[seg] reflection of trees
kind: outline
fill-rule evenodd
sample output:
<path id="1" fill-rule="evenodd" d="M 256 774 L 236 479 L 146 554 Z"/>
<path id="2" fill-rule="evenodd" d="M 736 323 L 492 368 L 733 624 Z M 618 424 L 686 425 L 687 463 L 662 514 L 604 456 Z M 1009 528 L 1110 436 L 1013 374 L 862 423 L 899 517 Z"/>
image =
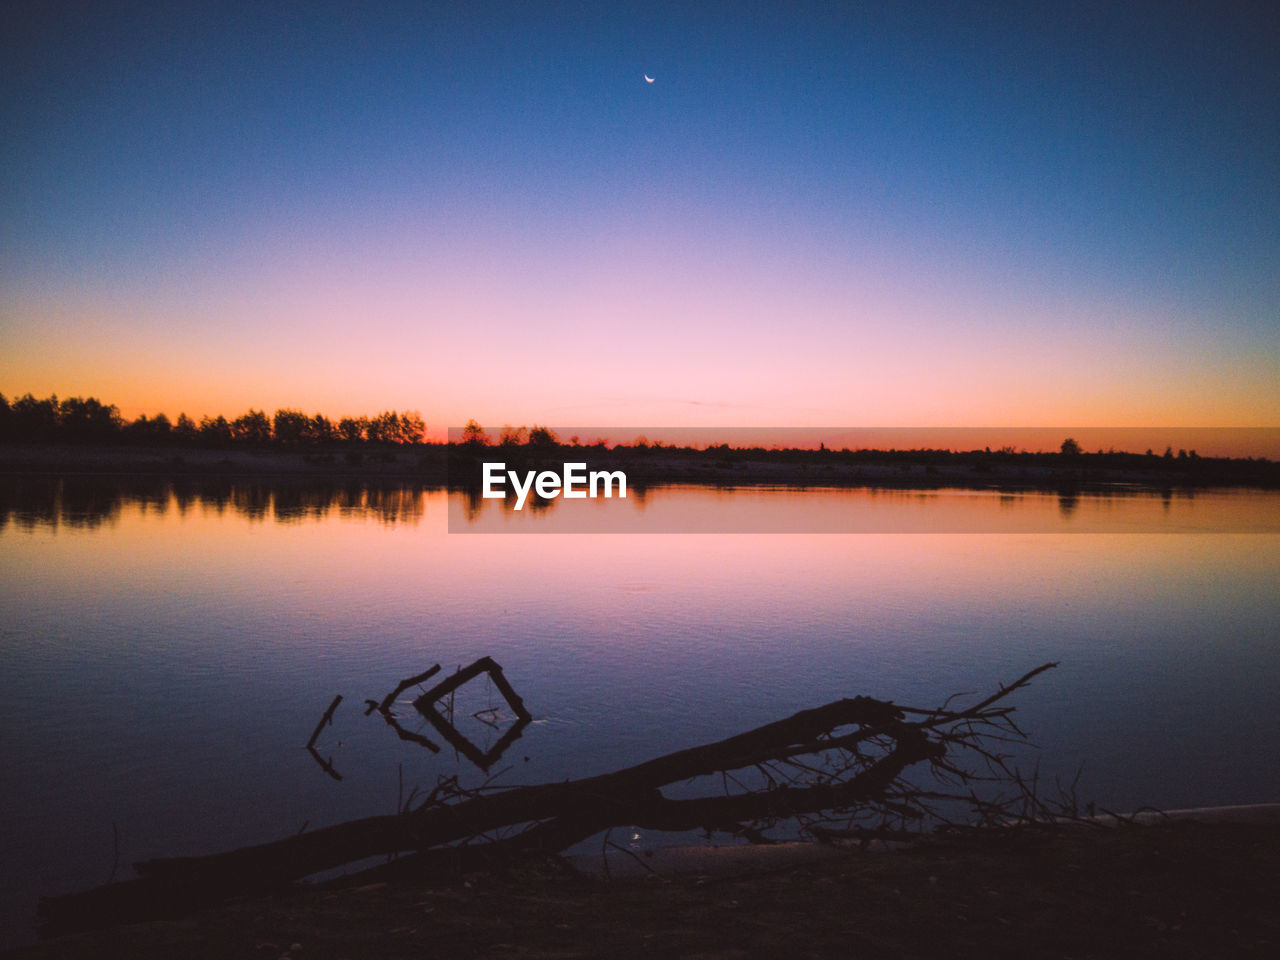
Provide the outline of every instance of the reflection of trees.
<path id="1" fill-rule="evenodd" d="M 232 502 L 236 511 L 250 519 L 257 520 L 266 519 L 271 499 L 269 491 L 258 485 L 245 485 L 234 487 L 232 495 Z"/>
<path id="2" fill-rule="evenodd" d="M 466 519 L 469 523 L 476 521 L 484 507 L 485 503 L 481 489 L 477 486 L 468 486 L 452 492 L 456 495 L 460 493 L 463 499 L 463 508 Z"/>
<path id="3" fill-rule="evenodd" d="M 646 484 L 642 480 L 632 484 L 628 491 L 628 497 L 632 502 L 637 512 L 643 513 L 648 506 L 649 490 Z"/>
<path id="4" fill-rule="evenodd" d="M 167 480 L 156 477 L 74 479 L 12 478 L 0 481 L 0 527 L 11 522 L 24 528 L 68 526 L 90 530 L 116 521 L 126 505 L 146 514 L 163 517 L 173 510 L 181 516 L 193 511 L 223 514 L 229 509 L 237 515 L 255 521 L 295 523 L 322 519 L 332 514 L 356 518 L 371 517 L 388 524 L 419 522 L 424 515 L 426 487 L 370 484 L 358 481 L 326 483 L 274 483 L 223 478 Z"/>
<path id="5" fill-rule="evenodd" d="M 1065 490 L 1060 490 L 1058 496 L 1059 511 L 1064 520 L 1070 520 L 1075 513 L 1078 507 L 1080 499 L 1078 492 Z"/>
<path id="6" fill-rule="evenodd" d="M 542 515 L 548 513 L 555 505 L 559 503 L 559 498 L 546 498 L 542 497 L 535 492 L 530 492 L 524 505 L 524 509 L 528 510 L 537 515 Z"/>
<path id="7" fill-rule="evenodd" d="M 385 523 L 416 522 L 420 520 L 424 511 L 424 501 L 422 492 L 403 488 L 365 488 L 365 511 Z"/>
<path id="8" fill-rule="evenodd" d="M 0 513 L 5 521 L 11 521 L 25 529 L 66 525 L 91 529 L 114 522 L 120 511 L 121 502 L 111 486 L 67 479 L 47 480 L 21 478 L 0 485 Z"/>

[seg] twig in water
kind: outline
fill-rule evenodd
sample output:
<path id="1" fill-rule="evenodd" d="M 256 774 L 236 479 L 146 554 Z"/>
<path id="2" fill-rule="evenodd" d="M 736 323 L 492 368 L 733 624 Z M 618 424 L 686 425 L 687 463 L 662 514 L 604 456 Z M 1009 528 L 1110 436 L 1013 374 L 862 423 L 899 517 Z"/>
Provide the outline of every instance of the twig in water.
<path id="1" fill-rule="evenodd" d="M 326 724 L 331 724 L 334 712 L 343 699 L 342 695 L 338 694 L 334 699 L 326 710 L 317 724 L 306 745 L 307 749 L 312 749 L 322 730 Z"/>

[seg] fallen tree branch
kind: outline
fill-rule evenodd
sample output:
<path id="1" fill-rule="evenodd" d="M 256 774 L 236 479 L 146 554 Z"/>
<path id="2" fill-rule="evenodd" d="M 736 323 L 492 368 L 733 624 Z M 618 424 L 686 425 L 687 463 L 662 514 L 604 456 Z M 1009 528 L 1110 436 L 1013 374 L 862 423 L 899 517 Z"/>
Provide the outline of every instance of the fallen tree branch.
<path id="1" fill-rule="evenodd" d="M 488 863 L 531 853 L 555 853 L 612 826 L 631 825 L 654 830 L 715 829 L 759 836 L 773 824 L 806 815 L 825 814 L 812 825 L 829 830 L 827 817 L 842 813 L 847 824 L 870 815 L 881 829 L 912 821 L 948 822 L 947 803 L 964 804 L 986 821 L 1012 809 L 1012 801 L 980 800 L 966 784 L 991 778 L 959 767 L 952 755 L 970 751 L 1007 784 L 1022 785 L 1005 767 L 1005 757 L 984 745 L 984 736 L 1020 738 L 1006 707 L 994 705 L 1055 664 L 1046 664 L 967 709 L 918 710 L 867 697 L 842 699 L 719 741 L 669 754 L 626 769 L 572 781 L 485 791 L 437 788 L 421 805 L 398 813 L 355 820 L 268 843 L 212 855 L 143 861 L 134 866 L 141 879 L 43 901 L 41 910 L 51 926 L 77 926 L 96 915 L 118 921 L 149 909 L 169 909 L 277 887 L 319 872 L 378 855 L 408 853 L 379 871 L 429 871 L 437 864 L 481 859 Z M 741 790 L 720 795 L 685 798 L 665 797 L 661 788 L 731 771 L 753 772 L 765 785 L 754 789 L 733 778 Z M 500 668 L 486 657 L 419 697 L 418 706 L 428 706 L 481 671 L 500 678 Z M 958 783 L 963 790 L 926 791 L 904 779 L 907 770 L 922 764 L 939 779 Z M 523 717 L 528 712 L 507 685 L 504 696 Z"/>

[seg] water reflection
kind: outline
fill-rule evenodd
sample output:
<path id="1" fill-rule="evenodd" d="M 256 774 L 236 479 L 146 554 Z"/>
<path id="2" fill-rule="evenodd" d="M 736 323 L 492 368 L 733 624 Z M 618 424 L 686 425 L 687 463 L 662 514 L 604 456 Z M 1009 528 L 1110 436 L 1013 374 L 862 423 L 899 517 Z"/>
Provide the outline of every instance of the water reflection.
<path id="1" fill-rule="evenodd" d="M 1064 521 L 1069 521 L 1073 516 L 1079 505 L 1079 496 L 1078 492 L 1073 492 L 1061 491 L 1058 495 L 1059 511 Z"/>
<path id="2" fill-rule="evenodd" d="M 1257 718 L 1270 716 L 1278 656 L 1280 537 L 1105 536 L 466 537 L 446 533 L 446 509 L 462 520 L 465 497 L 444 491 L 361 483 L 176 482 L 144 479 L 0 482 L 0 606 L 0 695 L 10 776 L 3 791 L 11 853 L 0 859 L 0 890 L 29 913 L 35 876 L 52 889 L 93 885 L 105 875 L 88 851 L 110 849 L 113 820 L 121 824 L 122 862 L 175 853 L 175 843 L 194 839 L 193 853 L 268 840 L 310 816 L 315 823 L 385 813 L 396 799 L 400 763 L 410 787 L 460 772 L 481 779 L 405 701 L 395 712 L 406 729 L 442 745 L 437 755 L 353 706 L 428 663 L 465 664 L 485 650 L 506 667 L 538 717 L 493 769 L 511 764 L 523 781 L 544 782 L 603 772 L 775 719 L 816 703 L 860 693 L 924 703 L 1015 675 L 1039 661 L 1062 659 L 1062 674 L 1035 690 L 1017 715 L 1042 746 L 1044 782 L 1087 765 L 1081 795 L 1115 808 L 1269 801 L 1280 791 L 1276 733 Z M 648 524 L 703 523 L 707 517 L 839 519 L 866 509 L 925 523 L 934 509 L 1010 523 L 1025 514 L 1070 529 L 1166 514 L 1171 525 L 1188 509 L 1276 516 L 1276 492 L 1201 491 L 1197 495 L 1081 492 L 1068 520 L 1058 492 L 1029 491 L 1000 505 L 998 492 L 652 487 L 643 513 L 631 499 L 591 505 Z M 460 688 L 454 713 L 483 756 L 503 734 L 483 723 L 486 691 Z M 301 747 L 323 707 L 340 691 L 354 698 L 316 744 L 345 780 L 335 781 Z M 483 502 L 480 518 L 554 527 L 578 511 L 563 502 L 532 518 Z"/>
<path id="3" fill-rule="evenodd" d="M 372 483 L 360 480 L 325 482 L 297 482 L 229 479 L 171 479 L 139 476 L 118 478 L 13 478 L 0 482 L 0 529 L 10 522 L 23 529 L 68 527 L 91 530 L 118 522 L 123 505 L 130 504 L 144 514 L 185 516 L 197 512 L 222 516 L 229 513 L 253 521 L 287 523 L 323 519 L 330 516 L 367 517 L 389 524 L 417 524 L 424 516 L 424 496 L 429 486 Z"/>
<path id="4" fill-rule="evenodd" d="M 675 484 L 630 488 L 626 499 L 588 500 L 541 499 L 531 494 L 520 511 L 513 498 L 484 500 L 476 488 L 449 491 L 449 532 L 455 533 L 1163 533 L 1181 532 L 1244 533 L 1280 532 L 1280 491 L 1233 489 L 1151 489 L 1121 486 L 1098 489 L 1066 488 L 1061 489 L 838 487 L 753 484 L 747 485 Z"/>
<path id="5" fill-rule="evenodd" d="M 1186 532 L 1251 533 L 1280 532 L 1280 490 L 1150 489 L 1131 488 L 1028 490 L 952 488 L 682 485 L 636 486 L 630 488 L 626 499 L 564 501 L 530 495 L 522 510 L 516 511 L 513 499 L 484 499 L 478 487 L 447 491 L 448 531 L 458 533 L 938 533 Z M 445 492 L 441 487 L 365 480 L 303 481 L 215 478 L 95 477 L 54 479 L 10 478 L 0 482 L 0 529 L 11 523 L 22 529 L 70 527 L 89 530 L 117 524 L 125 504 L 144 516 L 233 515 L 255 522 L 287 524 L 318 521 L 331 517 L 369 519 L 390 525 L 417 525 L 425 518 L 428 491 Z"/>

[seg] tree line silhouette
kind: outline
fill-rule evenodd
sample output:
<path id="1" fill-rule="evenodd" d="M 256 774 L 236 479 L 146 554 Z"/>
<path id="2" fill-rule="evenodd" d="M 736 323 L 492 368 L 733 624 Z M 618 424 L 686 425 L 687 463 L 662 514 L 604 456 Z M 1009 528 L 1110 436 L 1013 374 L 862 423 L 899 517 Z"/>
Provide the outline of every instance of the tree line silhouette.
<path id="1" fill-rule="evenodd" d="M 91 397 L 58 400 L 57 395 L 39 399 L 29 393 L 12 401 L 0 393 L 0 441 L 35 443 L 107 443 L 196 445 L 217 447 L 238 445 L 291 447 L 333 443 L 415 445 L 424 441 L 426 427 L 419 411 L 384 411 L 373 416 L 344 417 L 334 420 L 320 413 L 308 415 L 297 409 L 281 408 L 269 417 L 263 410 L 251 409 L 233 419 L 205 416 L 198 423 L 182 412 L 174 423 L 163 412 L 149 417 L 144 413 L 131 421 L 124 419 L 117 406 Z"/>
<path id="2" fill-rule="evenodd" d="M 860 480 L 889 486 L 967 482 L 980 485 L 998 483 L 1075 488 L 1083 485 L 1133 480 L 1161 483 L 1280 485 L 1280 467 L 1265 457 L 1200 456 L 1195 449 L 1131 452 L 1111 448 L 1088 452 L 1075 437 L 1066 437 L 1055 451 L 1030 451 L 1010 446 L 976 449 L 924 448 L 835 448 L 735 446 L 723 443 L 694 448 L 637 435 L 627 443 L 596 436 L 560 436 L 547 426 L 504 426 L 492 432 L 472 419 L 449 442 L 450 483 L 479 485 L 480 462 L 499 452 L 510 467 L 536 467 L 565 456 L 587 460 L 591 468 L 624 469 L 637 490 L 647 483 L 682 481 L 732 482 L 757 476 L 787 482 L 821 482 L 832 476 L 844 483 Z M 863 477 L 861 467 L 881 470 Z M 759 471 L 778 467 L 782 472 L 770 474 Z M 898 471 L 897 475 L 883 473 L 885 467 Z"/>
<path id="3" fill-rule="evenodd" d="M 198 423 L 183 412 L 174 423 L 163 413 L 126 420 L 115 405 L 92 398 L 37 398 L 28 393 L 13 401 L 0 394 L 0 444 L 101 445 L 186 448 L 247 448 L 308 451 L 309 463 L 333 462 L 332 448 L 346 448 L 345 469 L 363 463 L 361 448 L 381 448 L 383 458 L 394 457 L 393 448 L 418 447 L 425 456 L 447 451 L 449 477 L 479 477 L 477 463 L 492 449 L 512 463 L 533 465 L 565 455 L 592 460 L 593 468 L 624 469 L 636 484 L 680 478 L 718 482 L 752 477 L 773 465 L 791 472 L 760 476 L 816 483 L 831 473 L 850 483 L 862 479 L 861 466 L 897 468 L 902 483 L 955 481 L 958 469 L 973 482 L 1085 483 L 1147 478 L 1163 483 L 1280 485 L 1280 466 L 1264 457 L 1235 458 L 1199 455 L 1193 450 L 1136 453 L 1110 449 L 1087 452 L 1077 440 L 1068 436 L 1055 451 L 1033 451 L 1009 447 L 962 450 L 922 448 L 906 449 L 792 448 L 712 444 L 698 449 L 639 436 L 626 443 L 596 436 L 560 436 L 547 426 L 503 426 L 492 434 L 472 419 L 447 446 L 425 443 L 425 425 L 418 411 L 384 411 L 374 416 L 332 418 L 283 407 L 271 415 L 253 408 L 234 418 L 204 416 Z M 895 478 L 876 474 L 869 479 L 891 484 Z"/>

